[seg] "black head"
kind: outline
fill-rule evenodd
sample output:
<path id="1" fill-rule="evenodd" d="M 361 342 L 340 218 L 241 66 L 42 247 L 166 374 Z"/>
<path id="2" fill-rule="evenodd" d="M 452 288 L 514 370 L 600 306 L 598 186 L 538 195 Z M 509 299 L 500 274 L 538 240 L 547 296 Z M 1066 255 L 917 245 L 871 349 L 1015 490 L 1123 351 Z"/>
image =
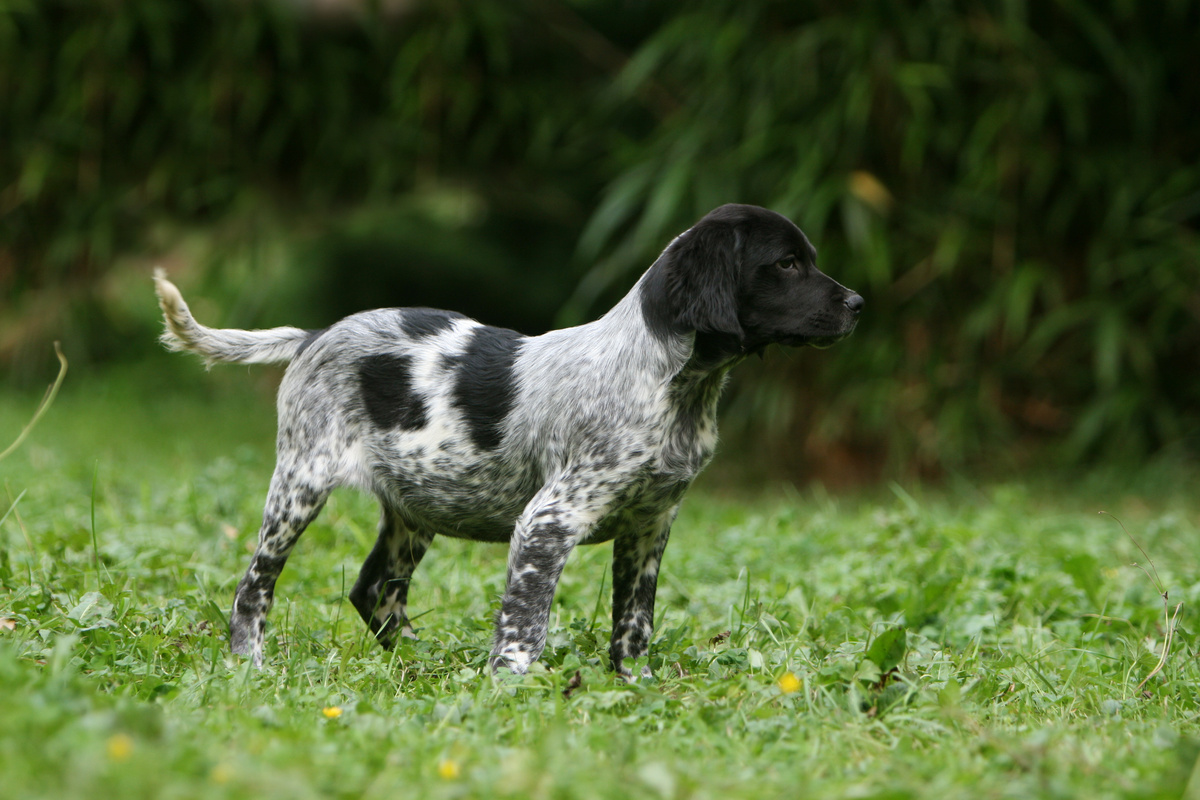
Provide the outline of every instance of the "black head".
<path id="1" fill-rule="evenodd" d="M 826 347 L 849 335 L 854 329 L 864 302 L 861 297 L 816 269 L 816 251 L 800 229 L 784 216 L 761 207 L 732 204 L 718 207 L 671 243 L 653 267 L 642 288 L 643 312 L 651 328 L 711 334 L 723 341 L 726 348 L 743 353 L 753 352 L 771 344 Z"/>

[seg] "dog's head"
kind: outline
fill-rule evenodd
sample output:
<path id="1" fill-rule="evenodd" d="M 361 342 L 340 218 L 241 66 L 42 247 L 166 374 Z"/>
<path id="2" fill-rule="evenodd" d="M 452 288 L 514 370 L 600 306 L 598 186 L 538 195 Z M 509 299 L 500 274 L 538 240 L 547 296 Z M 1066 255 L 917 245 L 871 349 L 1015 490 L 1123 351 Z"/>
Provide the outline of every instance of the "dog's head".
<path id="1" fill-rule="evenodd" d="M 816 251 L 801 230 L 784 216 L 761 207 L 732 204 L 716 208 L 670 244 L 656 263 L 643 290 L 643 308 L 648 318 L 676 330 L 689 330 L 716 335 L 734 344 L 743 354 L 760 350 L 769 344 L 826 347 L 849 335 L 854 329 L 864 302 L 862 297 L 816 269 Z"/>

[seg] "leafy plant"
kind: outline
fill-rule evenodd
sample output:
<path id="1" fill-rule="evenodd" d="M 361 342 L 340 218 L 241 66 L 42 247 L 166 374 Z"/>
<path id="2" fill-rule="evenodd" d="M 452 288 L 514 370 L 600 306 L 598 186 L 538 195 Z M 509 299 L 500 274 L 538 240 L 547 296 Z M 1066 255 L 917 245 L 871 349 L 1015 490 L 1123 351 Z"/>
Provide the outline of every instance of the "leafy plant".
<path id="1" fill-rule="evenodd" d="M 105 5 L 15 0 L 0 8 L 0 283 L 29 329 L 85 328 L 74 340 L 94 358 L 111 358 L 130 345 L 100 280 L 122 252 L 167 250 L 182 225 L 218 231 L 218 255 L 260 243 L 265 231 L 318 258 L 339 292 L 313 291 L 326 317 L 354 298 L 377 298 L 380 286 L 404 285 L 404 263 L 453 287 L 520 282 L 493 269 L 528 264 L 542 306 L 567 295 L 558 322 L 573 323 L 601 312 L 681 229 L 721 202 L 766 204 L 796 219 L 819 247 L 821 266 L 868 298 L 859 332 L 834 353 L 801 356 L 738 379 L 726 429 L 779 443 L 760 459 L 799 473 L 818 466 L 830 479 L 892 468 L 937 472 L 963 464 L 1023 463 L 1045 453 L 1078 464 L 1103 453 L 1138 457 L 1176 443 L 1194 452 L 1200 436 L 1200 385 L 1194 378 L 1200 344 L 1200 120 L 1197 0 L 1135 5 L 1124 0 L 956 3 L 698 2 L 678 6 L 553 0 L 413 3 L 391 16 L 387 2 L 333 18 L 301 14 L 295 4 L 133 0 Z M 424 247 L 390 234 L 407 226 L 484 255 L 474 260 Z M 476 314 L 505 320 L 506 296 L 493 298 L 470 298 Z M 0 352 L 15 353 L 23 337 L 10 326 L 0 338 Z M 345 234 L 362 220 L 350 208 L 378 221 L 356 241 Z"/>
<path id="2" fill-rule="evenodd" d="M 521 680 L 492 682 L 486 668 L 491 620 L 504 577 L 505 549 L 439 537 L 421 567 L 410 598 L 420 638 L 387 653 L 376 647 L 344 597 L 374 539 L 375 502 L 358 494 L 338 491 L 287 562 L 267 631 L 268 659 L 261 670 L 228 653 L 226 621 L 231 594 L 247 558 L 271 470 L 272 403 L 238 375 L 209 374 L 210 396 L 152 383 L 157 375 L 82 377 L 65 384 L 54 406 L 55 426 L 43 425 L 0 466 L 0 485 L 28 487 L 0 524 L 0 786 L 19 797 L 312 797 L 399 793 L 435 798 L 472 796 L 596 798 L 909 796 L 1176 797 L 1183 794 L 1200 750 L 1200 669 L 1190 615 L 1200 600 L 1195 474 L 1095 474 L 1016 484 L 979 483 L 931 493 L 915 486 L 859 496 L 768 492 L 740 499 L 699 486 L 685 499 L 660 576 L 650 680 L 627 686 L 607 669 L 611 545 L 579 547 L 562 578 L 540 667 Z M 19 430 L 39 398 L 0 394 L 0 430 Z M 1125 520 L 1138 543 L 1096 512 L 1101 503 Z M 1163 593 L 1185 610 L 1166 620 Z M 1153 556 L 1155 580 L 1130 564 L 1145 561 Z"/>

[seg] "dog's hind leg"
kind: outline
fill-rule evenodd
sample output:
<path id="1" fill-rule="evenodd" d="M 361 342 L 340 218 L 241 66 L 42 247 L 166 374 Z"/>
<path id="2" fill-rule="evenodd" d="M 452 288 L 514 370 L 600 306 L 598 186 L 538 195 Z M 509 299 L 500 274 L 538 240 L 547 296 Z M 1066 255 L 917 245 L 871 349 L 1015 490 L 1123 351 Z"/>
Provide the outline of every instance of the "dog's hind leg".
<path id="1" fill-rule="evenodd" d="M 653 630 L 653 618 L 658 574 L 672 523 L 678 509 L 677 504 L 647 525 L 629 527 L 620 531 L 614 539 L 613 560 L 613 627 L 610 650 L 611 662 L 614 670 L 628 679 L 636 678 L 624 663 L 626 659 L 640 658 L 646 655 Z M 642 669 L 640 677 L 652 677 L 648 666 Z"/>
<path id="2" fill-rule="evenodd" d="M 230 620 L 230 643 L 234 653 L 250 655 L 257 666 L 262 664 L 265 618 L 272 605 L 275 584 L 295 543 L 308 525 L 315 519 L 327 499 L 332 487 L 315 479 L 314 473 L 309 472 L 300 481 L 293 470 L 286 473 L 277 466 L 269 489 L 256 549 L 248 569 L 237 587 Z"/>
<path id="3" fill-rule="evenodd" d="M 407 597 L 411 575 L 425 553 L 432 539 L 432 534 L 410 527 L 396 510 L 385 503 L 382 508 L 377 542 L 363 565 L 358 578 L 349 595 L 350 600 L 382 646 L 389 649 L 394 646 L 397 635 L 415 638 L 406 613 Z"/>

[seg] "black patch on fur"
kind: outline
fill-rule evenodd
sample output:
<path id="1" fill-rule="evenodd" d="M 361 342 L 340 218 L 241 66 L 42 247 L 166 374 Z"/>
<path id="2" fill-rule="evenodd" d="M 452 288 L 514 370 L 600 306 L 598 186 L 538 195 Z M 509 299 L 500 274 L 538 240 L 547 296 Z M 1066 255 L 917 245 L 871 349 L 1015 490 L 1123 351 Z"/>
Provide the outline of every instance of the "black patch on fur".
<path id="1" fill-rule="evenodd" d="M 730 335 L 740 337 L 742 332 L 738 317 L 737 293 L 745 233 L 738 222 L 724 219 L 713 212 L 675 240 L 666 253 L 665 287 L 668 306 L 675 315 L 676 323 L 689 330 Z"/>
<path id="2" fill-rule="evenodd" d="M 315 341 L 329 329 L 320 329 L 318 330 L 312 330 L 308 332 L 308 335 L 301 344 L 296 353 L 295 358 L 297 358 Z"/>
<path id="3" fill-rule="evenodd" d="M 512 407 L 515 397 L 515 379 L 512 369 L 522 335 L 510 330 L 486 326 L 481 326 L 474 331 L 464 353 L 456 358 L 453 403 L 463 414 L 472 441 L 479 450 L 493 450 L 500 445 L 502 437 L 502 424 Z"/>
<path id="4" fill-rule="evenodd" d="M 663 256 L 651 267 L 638 289 L 642 314 L 646 327 L 655 338 L 664 342 L 687 330 L 677 322 L 677 315 L 673 312 L 667 293 L 667 257 Z"/>
<path id="5" fill-rule="evenodd" d="M 361 395 L 365 410 L 373 423 L 381 429 L 400 428 L 404 430 L 419 430 L 427 424 L 427 409 L 423 398 L 414 391 L 412 384 L 412 360 L 410 356 L 391 354 L 377 354 L 362 358 L 358 363 L 358 373 Z"/>
<path id="6" fill-rule="evenodd" d="M 661 339 L 686 331 L 722 334 L 740 339 L 743 333 L 739 320 L 738 291 L 744 246 L 752 220 L 745 206 L 728 205 L 716 209 L 674 240 L 650 269 L 640 289 L 643 317 L 650 332 Z"/>
<path id="7" fill-rule="evenodd" d="M 693 329 L 690 322 L 683 322 L 684 315 L 678 307 L 678 303 L 669 295 L 671 278 L 668 271 L 679 268 L 672 264 L 672 256 L 668 253 L 653 265 L 639 288 L 642 315 L 646 327 L 655 338 L 664 342 Z M 701 365 L 714 365 L 744 353 L 740 333 L 713 332 L 701 330 L 696 333 L 695 352 Z"/>
<path id="8" fill-rule="evenodd" d="M 455 312 L 425 308 L 408 308 L 401 311 L 400 326 L 403 332 L 411 338 L 416 339 L 434 336 L 450 328 L 456 320 L 464 318 L 462 314 Z"/>

